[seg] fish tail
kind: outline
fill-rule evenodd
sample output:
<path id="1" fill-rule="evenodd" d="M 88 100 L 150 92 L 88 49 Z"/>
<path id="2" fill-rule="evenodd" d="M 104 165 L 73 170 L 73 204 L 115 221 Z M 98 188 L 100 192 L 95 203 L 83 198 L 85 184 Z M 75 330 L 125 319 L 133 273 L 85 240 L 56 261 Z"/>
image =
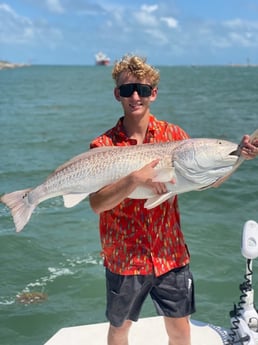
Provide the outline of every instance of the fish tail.
<path id="1" fill-rule="evenodd" d="M 28 193 L 32 190 L 30 189 L 26 189 L 24 190 L 17 191 L 7 194 L 3 195 L 0 199 L 0 201 L 6 205 L 8 207 L 9 207 L 12 215 L 16 230 L 16 232 L 20 232 L 28 222 L 31 216 L 33 211 L 37 205 L 33 204 L 30 204 L 28 198 Z"/>

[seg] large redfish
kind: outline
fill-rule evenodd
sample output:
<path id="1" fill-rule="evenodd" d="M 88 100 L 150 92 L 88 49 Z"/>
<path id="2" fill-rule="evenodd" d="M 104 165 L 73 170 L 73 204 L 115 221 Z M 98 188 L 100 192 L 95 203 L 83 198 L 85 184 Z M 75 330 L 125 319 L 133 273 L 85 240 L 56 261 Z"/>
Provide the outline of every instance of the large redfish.
<path id="1" fill-rule="evenodd" d="M 228 177 L 241 163 L 243 159 L 239 157 L 239 150 L 237 144 L 223 140 L 199 138 L 179 141 L 118 147 L 105 147 L 93 149 L 75 157 L 56 169 L 43 183 L 34 188 L 26 189 L 3 195 L 0 200 L 10 208 L 17 232 L 21 231 L 27 223 L 37 205 L 45 200 L 62 195 L 65 207 L 73 207 L 90 194 L 144 166 L 154 160 L 159 159 L 159 163 L 156 167 L 156 174 L 155 181 L 166 183 L 167 193 L 160 195 L 155 194 L 152 189 L 139 187 L 128 197 L 136 199 L 146 199 L 145 207 L 150 210 L 176 194 L 209 188 Z M 257 130 L 253 135 L 258 136 Z M 169 183 L 173 179 L 175 183 Z"/>

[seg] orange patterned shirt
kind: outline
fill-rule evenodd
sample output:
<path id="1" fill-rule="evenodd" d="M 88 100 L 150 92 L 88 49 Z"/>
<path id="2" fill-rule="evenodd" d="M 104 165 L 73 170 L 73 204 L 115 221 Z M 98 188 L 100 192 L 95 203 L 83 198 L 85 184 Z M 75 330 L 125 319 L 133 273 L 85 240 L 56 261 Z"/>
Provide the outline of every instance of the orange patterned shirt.
<path id="1" fill-rule="evenodd" d="M 112 209 L 104 212 L 100 214 L 100 234 L 104 264 L 108 269 L 114 273 L 122 275 L 145 275 L 155 273 L 156 277 L 164 274 L 172 269 L 183 266 L 189 263 L 190 259 L 189 253 L 180 226 L 180 218 L 178 206 L 177 195 L 174 199 L 163 202 L 162 204 L 152 209 L 148 210 L 143 207 L 146 200 L 128 198 Z M 187 139 L 188 135 L 182 129 L 175 125 L 162 121 L 158 121 L 152 114 L 149 119 L 149 124 L 144 143 L 163 142 L 178 140 Z M 91 142 L 91 148 L 102 146 L 117 146 L 136 145 L 137 141 L 127 137 L 123 127 L 122 117 L 115 126 Z"/>

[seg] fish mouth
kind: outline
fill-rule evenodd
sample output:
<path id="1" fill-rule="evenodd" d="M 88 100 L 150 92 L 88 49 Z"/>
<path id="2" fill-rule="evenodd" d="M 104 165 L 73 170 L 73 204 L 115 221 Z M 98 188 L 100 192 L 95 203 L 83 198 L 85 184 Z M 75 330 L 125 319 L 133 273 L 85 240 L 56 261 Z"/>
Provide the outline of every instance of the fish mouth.
<path id="1" fill-rule="evenodd" d="M 233 156 L 237 156 L 240 157 L 241 153 L 241 148 L 239 144 L 237 148 L 237 149 L 231 152 L 229 155 Z"/>

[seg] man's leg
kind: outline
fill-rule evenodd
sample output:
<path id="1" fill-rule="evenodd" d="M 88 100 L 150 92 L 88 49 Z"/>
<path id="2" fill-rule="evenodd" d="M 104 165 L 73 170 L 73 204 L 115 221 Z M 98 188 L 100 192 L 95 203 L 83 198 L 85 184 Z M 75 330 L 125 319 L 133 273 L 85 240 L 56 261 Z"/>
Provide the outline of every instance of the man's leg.
<path id="1" fill-rule="evenodd" d="M 152 286 L 152 275 L 147 276 L 135 275 L 130 275 L 124 276 L 113 273 L 107 269 L 106 270 L 107 303 L 106 316 L 110 323 L 108 335 L 108 345 L 128 345 L 128 335 L 130 327 L 133 322 L 129 320 L 137 321 L 139 316 L 142 305 Z"/>
<path id="2" fill-rule="evenodd" d="M 169 340 L 169 345 L 191 345 L 191 338 L 190 329 L 189 316 L 185 316 L 187 317 L 176 318 L 164 317 L 165 325 L 168 334 Z"/>
<path id="3" fill-rule="evenodd" d="M 129 330 L 132 324 L 132 321 L 126 320 L 121 327 L 115 327 L 110 324 L 109 328 L 108 337 L 108 345 L 128 345 L 128 336 Z"/>
<path id="4" fill-rule="evenodd" d="M 164 316 L 165 325 L 169 339 L 169 345 L 190 345 L 191 341 L 189 316 L 195 312 L 194 284 L 192 274 L 189 269 L 189 265 L 172 270 L 163 275 L 155 278 L 155 285 L 150 292 L 153 301 L 158 314 Z"/>

